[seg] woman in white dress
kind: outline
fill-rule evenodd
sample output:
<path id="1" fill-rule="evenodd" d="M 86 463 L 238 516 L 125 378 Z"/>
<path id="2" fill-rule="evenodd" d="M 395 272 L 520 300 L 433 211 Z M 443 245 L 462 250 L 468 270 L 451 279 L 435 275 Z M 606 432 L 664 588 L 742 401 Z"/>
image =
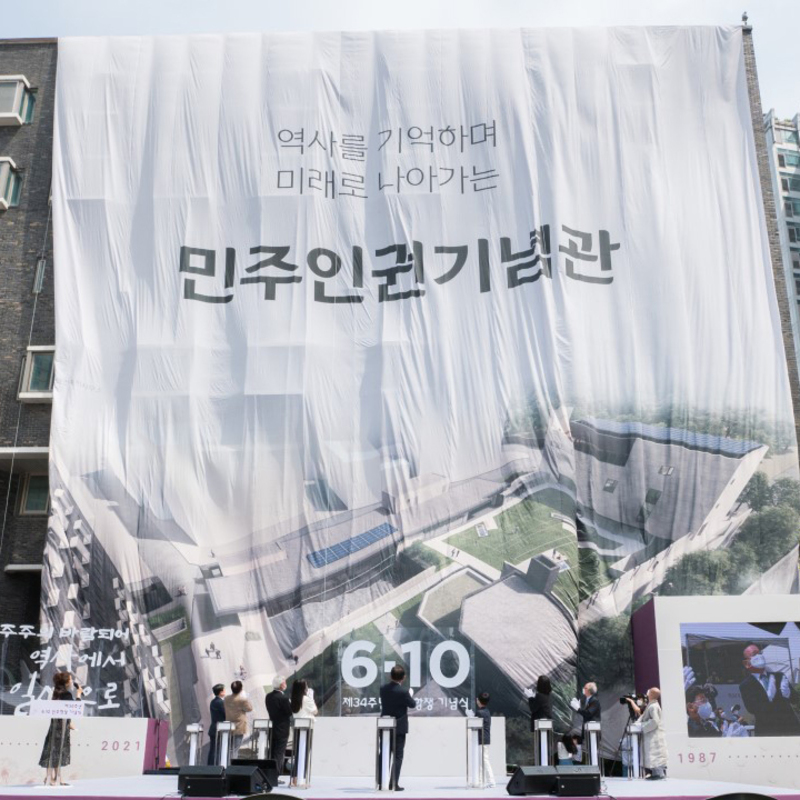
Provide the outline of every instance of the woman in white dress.
<path id="1" fill-rule="evenodd" d="M 294 681 L 292 687 L 290 704 L 294 719 L 305 718 L 313 718 L 318 714 L 318 710 L 313 698 L 313 690 L 309 688 L 305 680 L 299 679 Z M 292 776 L 291 785 L 297 785 L 297 778 Z M 293 766 L 292 775 L 296 776 L 296 771 Z M 299 755 L 293 754 L 293 759 Z"/>
<path id="2" fill-rule="evenodd" d="M 293 682 L 291 693 L 291 699 L 290 703 L 294 718 L 313 718 L 319 713 L 313 698 L 313 690 L 311 690 L 305 680 L 299 679 Z"/>

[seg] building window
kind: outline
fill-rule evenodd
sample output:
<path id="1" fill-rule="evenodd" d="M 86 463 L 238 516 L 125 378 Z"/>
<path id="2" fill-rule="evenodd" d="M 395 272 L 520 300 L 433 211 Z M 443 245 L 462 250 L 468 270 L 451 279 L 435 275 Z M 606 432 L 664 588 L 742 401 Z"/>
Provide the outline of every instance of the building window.
<path id="1" fill-rule="evenodd" d="M 788 129 L 777 128 L 778 135 L 778 139 L 781 143 L 798 145 L 798 132 L 794 130 Z"/>
<path id="2" fill-rule="evenodd" d="M 21 185 L 21 177 L 13 160 L 5 157 L 0 157 L 0 211 L 4 211 L 19 204 L 19 200 Z"/>
<path id="3" fill-rule="evenodd" d="M 788 151 L 779 151 L 778 156 L 778 165 L 783 168 L 796 167 L 800 167 L 800 153 Z"/>
<path id="4" fill-rule="evenodd" d="M 785 200 L 784 205 L 785 215 L 788 217 L 800 217 L 800 200 Z"/>
<path id="5" fill-rule="evenodd" d="M 800 177 L 781 175 L 781 185 L 784 192 L 800 192 Z"/>
<path id="6" fill-rule="evenodd" d="M 24 476 L 20 506 L 20 515 L 45 515 L 49 513 L 50 500 L 48 474 L 28 474 Z"/>
<path id="7" fill-rule="evenodd" d="M 605 481 L 604 487 L 604 491 L 611 493 L 614 493 L 618 483 L 618 481 L 613 479 L 609 479 Z"/>
<path id="8" fill-rule="evenodd" d="M 659 468 L 659 474 L 665 476 L 671 476 L 674 472 L 674 466 L 664 465 Z"/>
<path id="9" fill-rule="evenodd" d="M 794 225 L 787 225 L 787 230 L 789 241 L 792 243 L 800 243 L 800 228 Z"/>
<path id="10" fill-rule="evenodd" d="M 21 376 L 18 397 L 21 402 L 51 402 L 53 394 L 54 368 L 54 347 L 49 346 L 45 347 L 29 347 L 22 364 Z"/>
<path id="11" fill-rule="evenodd" d="M 652 506 L 656 504 L 662 493 L 660 490 L 656 490 L 651 488 L 647 490 L 645 501 L 645 505 Z"/>
<path id="12" fill-rule="evenodd" d="M 27 79 L 23 75 L 0 76 L 0 126 L 18 126 L 32 122 L 35 103 L 35 96 Z"/>

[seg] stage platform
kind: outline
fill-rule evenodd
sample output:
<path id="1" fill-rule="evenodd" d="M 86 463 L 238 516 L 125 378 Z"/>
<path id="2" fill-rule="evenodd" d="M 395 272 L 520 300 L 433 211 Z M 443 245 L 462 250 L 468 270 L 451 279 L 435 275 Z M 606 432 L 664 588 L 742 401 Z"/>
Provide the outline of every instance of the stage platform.
<path id="1" fill-rule="evenodd" d="M 178 797 L 176 776 L 141 776 L 128 778 L 84 780 L 67 787 L 49 787 L 39 784 L 0 787 L 0 797 L 24 800 L 49 800 L 54 797 L 100 800 L 115 800 L 120 797 L 129 800 L 165 800 Z M 800 800 L 799 790 L 720 782 L 673 779 L 652 782 L 643 780 L 631 781 L 620 778 L 606 778 L 600 796 L 630 800 L 699 800 L 736 792 L 750 792 L 787 800 Z M 463 783 L 453 778 L 410 778 L 404 781 L 405 791 L 394 796 L 406 800 L 462 800 L 494 798 L 508 798 L 503 781 L 495 789 L 477 790 L 466 789 Z M 375 791 L 373 781 L 368 778 L 319 778 L 308 790 L 289 790 L 284 785 L 273 791 L 273 795 L 309 800 L 352 800 L 356 798 L 386 798 L 392 794 Z"/>

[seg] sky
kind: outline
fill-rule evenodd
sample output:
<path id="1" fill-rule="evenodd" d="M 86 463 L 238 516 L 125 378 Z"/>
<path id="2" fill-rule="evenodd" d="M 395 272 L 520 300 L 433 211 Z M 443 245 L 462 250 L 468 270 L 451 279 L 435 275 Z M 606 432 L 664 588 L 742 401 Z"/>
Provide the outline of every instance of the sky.
<path id="1" fill-rule="evenodd" d="M 638 25 L 703 25 L 740 24 L 743 11 L 748 11 L 753 31 L 764 111 L 774 107 L 779 117 L 791 117 L 800 111 L 800 0 L 759 0 L 758 4 L 740 0 L 656 0 L 650 3 L 639 0 L 428 0 L 226 0 L 10 0 L 4 4 L 0 37 L 9 38 L 96 35 L 125 35 L 277 31 L 462 28 L 487 28 Z"/>

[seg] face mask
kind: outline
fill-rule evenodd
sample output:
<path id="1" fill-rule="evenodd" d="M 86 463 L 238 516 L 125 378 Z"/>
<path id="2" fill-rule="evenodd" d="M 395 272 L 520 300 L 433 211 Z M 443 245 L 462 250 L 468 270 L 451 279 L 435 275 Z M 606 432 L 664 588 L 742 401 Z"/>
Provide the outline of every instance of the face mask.
<path id="1" fill-rule="evenodd" d="M 697 708 L 697 712 L 700 717 L 705 720 L 713 719 L 714 715 L 714 711 L 712 706 L 710 702 L 707 701 L 701 705 Z"/>
<path id="2" fill-rule="evenodd" d="M 763 669 L 766 665 L 766 661 L 764 656 L 760 653 L 755 655 L 750 658 L 750 667 L 757 669 Z"/>

